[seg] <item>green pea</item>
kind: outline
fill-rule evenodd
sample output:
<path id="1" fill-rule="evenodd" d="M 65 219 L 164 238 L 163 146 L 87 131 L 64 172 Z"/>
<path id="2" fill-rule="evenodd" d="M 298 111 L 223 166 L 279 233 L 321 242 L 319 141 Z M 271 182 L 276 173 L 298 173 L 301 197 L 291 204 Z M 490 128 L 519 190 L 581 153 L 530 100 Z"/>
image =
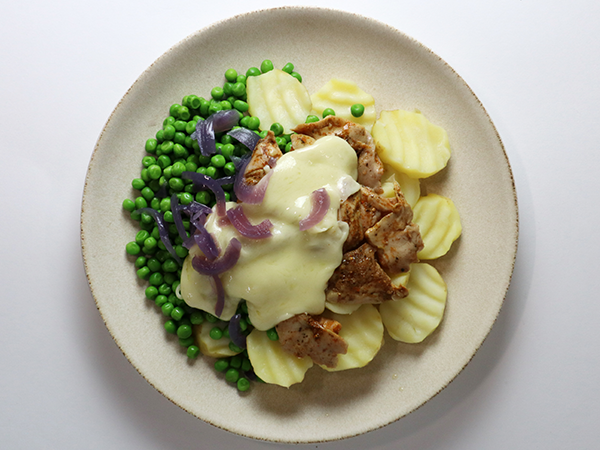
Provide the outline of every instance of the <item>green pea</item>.
<path id="1" fill-rule="evenodd" d="M 189 338 L 192 334 L 192 327 L 186 324 L 182 325 L 180 325 L 177 330 L 177 334 L 179 338 L 184 339 Z"/>
<path id="2" fill-rule="evenodd" d="M 207 205 L 211 202 L 211 198 L 210 194 L 206 191 L 201 191 L 197 193 L 195 197 L 196 201 L 202 204 Z"/>
<path id="3" fill-rule="evenodd" d="M 147 269 L 149 268 L 145 266 L 138 269 L 137 274 L 137 276 L 141 279 L 147 279 L 150 275 L 150 269 Z"/>
<path id="4" fill-rule="evenodd" d="M 353 104 L 350 109 L 352 116 L 357 117 L 361 117 L 364 113 L 365 109 L 364 105 L 360 104 Z"/>
<path id="5" fill-rule="evenodd" d="M 158 286 L 162 284 L 164 280 L 163 277 L 162 273 L 158 272 L 155 272 L 150 275 L 149 280 L 150 284 L 154 286 Z"/>
<path id="6" fill-rule="evenodd" d="M 287 63 L 282 69 L 282 71 L 286 72 L 286 73 L 290 74 L 292 73 L 294 69 L 294 65 L 291 63 Z"/>
<path id="7" fill-rule="evenodd" d="M 206 168 L 205 175 L 206 175 L 212 178 L 217 178 L 217 168 L 213 166 L 210 166 Z"/>
<path id="8" fill-rule="evenodd" d="M 175 145 L 173 141 L 171 140 L 166 140 L 160 145 L 160 149 L 162 152 L 162 154 L 169 154 L 173 152 L 174 146 Z"/>
<path id="9" fill-rule="evenodd" d="M 176 272 L 179 268 L 179 264 L 173 259 L 168 259 L 162 264 L 162 268 L 164 272 L 168 272 L 171 273 Z"/>
<path id="10" fill-rule="evenodd" d="M 257 76 L 261 74 L 261 70 L 255 67 L 252 67 L 247 70 L 246 75 L 248 77 L 253 76 Z"/>
<path id="11" fill-rule="evenodd" d="M 185 314 L 185 312 L 183 309 L 179 307 L 175 307 L 171 312 L 171 318 L 178 321 L 182 319 Z M 190 336 L 178 336 L 184 338 L 188 337 Z"/>
<path id="12" fill-rule="evenodd" d="M 166 275 L 165 273 L 163 277 L 165 282 L 159 286 L 158 290 L 160 294 L 165 295 L 165 296 L 168 295 L 172 293 L 172 289 L 168 282 Z"/>
<path id="13" fill-rule="evenodd" d="M 159 144 L 163 142 L 164 140 L 164 132 L 161 128 L 161 130 L 157 131 L 156 136 L 157 144 Z M 158 148 L 155 150 L 158 151 Z"/>
<path id="14" fill-rule="evenodd" d="M 230 366 L 237 369 L 241 368 L 242 362 L 242 357 L 239 355 L 235 355 L 230 358 Z"/>
<path id="15" fill-rule="evenodd" d="M 211 97 L 215 100 L 219 101 L 223 98 L 224 92 L 224 91 L 222 87 L 216 86 L 211 91 Z"/>
<path id="16" fill-rule="evenodd" d="M 156 298 L 158 294 L 158 289 L 154 286 L 148 286 L 145 290 L 145 296 L 150 300 L 152 300 Z"/>
<path id="17" fill-rule="evenodd" d="M 297 79 L 300 83 L 302 82 L 302 78 L 300 74 L 296 72 L 292 72 L 291 75 L 292 76 Z"/>
<path id="18" fill-rule="evenodd" d="M 174 177 L 181 177 L 182 173 L 187 170 L 186 169 L 186 165 L 181 162 L 175 162 L 172 167 L 172 172 L 171 172 Z"/>
<path id="19" fill-rule="evenodd" d="M 147 168 L 148 167 L 156 162 L 156 158 L 152 156 L 146 156 L 142 158 L 142 165 Z"/>
<path id="20" fill-rule="evenodd" d="M 176 120 L 174 114 L 169 115 L 171 116 L 166 117 L 163 121 L 163 128 L 168 125 L 172 125 L 174 124 Z M 178 105 L 177 105 L 178 107 L 180 106 Z"/>
<path id="21" fill-rule="evenodd" d="M 145 144 L 145 150 L 149 153 L 155 153 L 158 145 L 158 143 L 157 139 L 153 138 L 148 138 Z"/>
<path id="22" fill-rule="evenodd" d="M 161 265 L 160 261 L 156 258 L 150 258 L 147 263 L 148 268 L 153 272 L 157 272 L 161 269 Z"/>
<path id="23" fill-rule="evenodd" d="M 186 355 L 187 353 L 188 358 L 193 359 L 197 358 L 197 357 L 200 353 L 200 348 L 195 345 L 190 345 L 187 350 Z"/>
<path id="24" fill-rule="evenodd" d="M 192 324 L 196 325 L 200 324 L 204 322 L 204 314 L 200 311 L 193 311 L 190 316 L 190 320 Z"/>
<path id="25" fill-rule="evenodd" d="M 225 157 L 221 154 L 217 154 L 211 157 L 211 164 L 215 167 L 220 168 L 224 167 L 226 163 L 226 161 Z"/>
<path id="26" fill-rule="evenodd" d="M 163 127 L 163 137 L 165 141 L 168 140 L 172 140 L 174 136 L 176 131 L 174 126 L 172 125 L 167 125 Z"/>
<path id="27" fill-rule="evenodd" d="M 141 191 L 142 197 L 144 197 L 147 201 L 151 201 L 154 197 L 154 191 L 149 187 L 144 187 Z"/>
<path id="28" fill-rule="evenodd" d="M 217 372 L 223 372 L 227 370 L 229 366 L 229 364 L 227 360 L 225 359 L 220 359 L 216 361 L 215 360 L 214 367 Z"/>
<path id="29" fill-rule="evenodd" d="M 166 211 L 163 216 L 165 221 L 168 222 L 173 223 L 174 221 L 173 216 L 171 211 Z M 159 246 L 163 243 L 159 241 Z"/>
<path id="30" fill-rule="evenodd" d="M 280 123 L 276 122 L 271 125 L 270 129 L 274 134 L 275 136 L 279 136 L 282 134 L 283 134 L 284 129 L 282 125 Z"/>
<path id="31" fill-rule="evenodd" d="M 238 75 L 236 82 L 246 84 L 247 78 L 247 76 L 242 74 L 243 75 Z"/>
<path id="32" fill-rule="evenodd" d="M 189 192 L 185 192 L 181 194 L 180 203 L 184 205 L 189 205 L 194 200 L 194 196 L 190 193 Z"/>
<path id="33" fill-rule="evenodd" d="M 314 115 L 308 115 L 306 119 L 305 123 L 311 123 L 318 122 L 320 120 L 318 116 Z"/>
<path id="34" fill-rule="evenodd" d="M 173 320 L 168 320 L 164 323 L 164 327 L 167 332 L 171 334 L 175 334 L 177 330 L 177 326 Z"/>
<path id="35" fill-rule="evenodd" d="M 185 106 L 181 106 L 178 112 L 178 113 L 177 117 L 183 121 L 188 121 L 191 116 L 191 114 L 189 110 L 190 109 Z"/>
<path id="36" fill-rule="evenodd" d="M 135 202 L 130 199 L 124 199 L 122 205 L 123 209 L 129 212 L 133 212 L 136 209 Z"/>
<path id="37" fill-rule="evenodd" d="M 261 63 L 261 67 L 260 68 L 262 73 L 265 73 L 270 71 L 274 69 L 274 66 L 271 60 L 265 60 Z"/>
<path id="38" fill-rule="evenodd" d="M 218 340 L 222 338 L 223 336 L 223 330 L 217 326 L 215 326 L 210 330 L 209 335 L 213 340 Z"/>
<path id="39" fill-rule="evenodd" d="M 240 100 L 235 100 L 233 107 L 238 111 L 243 113 L 248 111 L 249 107 L 248 103 L 244 101 Z"/>
<path id="40" fill-rule="evenodd" d="M 146 185 L 146 183 L 140 178 L 136 178 L 134 179 L 133 179 L 131 184 L 134 189 L 139 190 L 143 189 Z"/>
<path id="41" fill-rule="evenodd" d="M 286 153 L 292 150 L 292 143 L 290 142 L 289 141 L 286 145 L 284 150 Z"/>
<path id="42" fill-rule="evenodd" d="M 324 109 L 322 116 L 324 118 L 328 116 L 335 116 L 335 111 L 331 108 L 328 108 Z"/>
<path id="43" fill-rule="evenodd" d="M 233 383 L 237 383 L 238 380 L 240 375 L 238 370 L 234 368 L 231 368 L 226 371 L 225 376 L 226 381 Z"/>
<path id="44" fill-rule="evenodd" d="M 175 251 L 178 256 L 183 259 L 184 259 L 188 256 L 188 252 L 189 253 L 187 249 L 181 245 L 177 245 L 176 247 L 175 245 Z M 186 228 L 189 228 L 189 222 L 187 222 L 188 223 L 188 227 Z M 186 223 L 186 221 L 185 223 L 184 221 L 184 227 Z M 176 269 L 179 270 L 179 268 Z"/>
<path id="45" fill-rule="evenodd" d="M 169 180 L 169 185 L 174 191 L 178 192 L 184 189 L 184 182 L 181 178 L 173 177 Z"/>
<path id="46" fill-rule="evenodd" d="M 169 317 L 170 317 L 171 313 L 175 307 L 172 303 L 168 302 L 164 304 L 163 304 L 161 308 L 161 311 L 164 316 Z"/>
<path id="47" fill-rule="evenodd" d="M 205 319 L 210 323 L 216 323 L 219 319 L 215 316 L 209 313 L 205 313 Z"/>
<path id="48" fill-rule="evenodd" d="M 257 117 L 252 116 L 248 116 L 249 118 L 247 123 L 248 123 L 247 127 L 251 130 L 258 130 L 260 126 L 260 119 Z"/>
<path id="49" fill-rule="evenodd" d="M 235 165 L 233 162 L 229 162 L 225 164 L 223 168 L 224 174 L 228 176 L 234 175 L 236 171 Z"/>
<path id="50" fill-rule="evenodd" d="M 139 256 L 136 260 L 134 264 L 137 269 L 138 267 L 138 269 L 146 265 L 147 261 L 147 258 L 144 256 Z"/>
<path id="51" fill-rule="evenodd" d="M 135 201 L 135 205 L 136 209 L 139 209 L 148 207 L 147 200 L 143 197 L 136 197 Z"/>
<path id="52" fill-rule="evenodd" d="M 244 392 L 250 389 L 250 381 L 247 379 L 243 377 L 242 377 L 237 380 L 237 388 L 240 392 Z"/>
<path id="53" fill-rule="evenodd" d="M 246 86 L 245 84 L 240 82 L 236 82 L 232 87 L 232 91 L 233 95 L 237 97 L 241 97 L 245 95 L 246 93 Z"/>
<path id="54" fill-rule="evenodd" d="M 230 82 L 232 82 L 236 81 L 238 75 L 236 70 L 232 68 L 226 70 L 225 75 L 226 80 Z"/>
<path id="55" fill-rule="evenodd" d="M 279 339 L 278 334 L 275 328 L 270 328 L 272 329 L 267 330 L 267 337 L 272 341 L 276 341 Z"/>
<path id="56" fill-rule="evenodd" d="M 157 246 L 157 240 L 153 236 L 149 236 L 144 242 L 143 246 L 146 248 L 151 249 Z"/>
<path id="57" fill-rule="evenodd" d="M 201 101 L 199 97 L 195 95 L 192 95 L 188 96 L 188 101 L 186 106 L 195 110 L 199 109 L 201 105 Z"/>
<path id="58" fill-rule="evenodd" d="M 170 106 L 169 112 L 171 116 L 176 116 L 181 106 L 180 104 L 175 103 Z"/>
<path id="59" fill-rule="evenodd" d="M 160 155 L 157 159 L 157 164 L 160 168 L 164 170 L 167 167 L 171 165 L 171 159 L 169 156 L 162 154 L 164 155 Z"/>
<path id="60" fill-rule="evenodd" d="M 287 142 L 285 139 L 285 138 L 279 136 L 277 137 L 276 138 L 276 142 L 280 149 L 285 149 Z"/>
<path id="61" fill-rule="evenodd" d="M 215 104 L 211 104 L 208 110 L 208 114 L 212 115 L 213 114 L 217 112 L 222 111 L 223 109 L 222 105 L 219 103 L 213 103 Z"/>

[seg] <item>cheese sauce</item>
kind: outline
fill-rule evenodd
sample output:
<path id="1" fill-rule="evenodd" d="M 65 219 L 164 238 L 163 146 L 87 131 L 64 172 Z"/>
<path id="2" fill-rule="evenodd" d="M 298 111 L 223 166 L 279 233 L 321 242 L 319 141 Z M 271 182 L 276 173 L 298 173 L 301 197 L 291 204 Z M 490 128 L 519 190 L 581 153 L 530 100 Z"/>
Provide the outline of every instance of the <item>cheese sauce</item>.
<path id="1" fill-rule="evenodd" d="M 205 226 L 223 251 L 234 236 L 242 243 L 240 258 L 234 267 L 220 276 L 226 294 L 224 311 L 220 318 L 227 321 L 232 317 L 241 299 L 246 299 L 251 322 L 258 330 L 266 330 L 299 313 L 319 314 L 324 311 L 326 283 L 342 260 L 342 246 L 348 235 L 348 225 L 338 220 L 339 202 L 360 189 L 357 181 L 357 155 L 348 143 L 334 135 L 319 139 L 313 145 L 282 155 L 274 168 L 262 203 L 258 205 L 242 204 L 245 213 L 254 225 L 268 218 L 273 224 L 271 237 L 257 240 L 242 237 L 231 224 L 220 225 L 215 213 L 209 216 Z M 195 245 L 184 263 L 181 280 L 182 296 L 188 305 L 210 312 L 214 311 L 216 295 L 210 278 L 199 274 L 192 268 L 191 259 L 202 252 Z M 324 187 L 330 196 L 330 208 L 321 222 L 306 231 L 299 231 L 299 221 L 307 216 L 311 209 L 311 192 Z M 228 203 L 227 208 L 235 207 L 236 203 Z"/>

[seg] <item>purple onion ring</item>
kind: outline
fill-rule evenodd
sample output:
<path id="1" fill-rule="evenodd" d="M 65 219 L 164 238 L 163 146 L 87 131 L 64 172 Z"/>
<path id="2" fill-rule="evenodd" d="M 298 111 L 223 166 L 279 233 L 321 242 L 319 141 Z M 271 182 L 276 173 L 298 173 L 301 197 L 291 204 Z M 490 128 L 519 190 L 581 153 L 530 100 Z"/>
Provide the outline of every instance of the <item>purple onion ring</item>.
<path id="1" fill-rule="evenodd" d="M 232 224 L 241 235 L 253 239 L 263 239 L 271 236 L 272 234 L 270 230 L 273 226 L 270 220 L 266 219 L 257 225 L 252 225 L 241 206 L 238 206 L 227 210 L 227 216 Z"/>
<path id="2" fill-rule="evenodd" d="M 309 229 L 321 222 L 327 213 L 330 206 L 330 198 L 325 188 L 321 188 L 312 192 L 311 196 L 312 202 L 311 210 L 306 218 L 300 220 L 299 225 L 300 231 L 304 231 Z"/>

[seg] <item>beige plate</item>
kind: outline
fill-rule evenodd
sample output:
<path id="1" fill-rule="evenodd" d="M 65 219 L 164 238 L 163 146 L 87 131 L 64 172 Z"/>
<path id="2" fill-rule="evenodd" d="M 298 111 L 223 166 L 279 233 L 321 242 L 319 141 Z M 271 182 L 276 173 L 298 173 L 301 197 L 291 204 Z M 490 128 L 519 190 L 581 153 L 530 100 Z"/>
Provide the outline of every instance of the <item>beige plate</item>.
<path id="1" fill-rule="evenodd" d="M 413 411 L 442 390 L 469 362 L 490 330 L 501 308 L 511 278 L 517 243 L 518 224 L 516 196 L 510 167 L 499 136 L 482 105 L 467 85 L 443 60 L 419 43 L 387 25 L 351 13 L 316 8 L 282 8 L 244 14 L 215 24 L 195 33 L 169 50 L 141 75 L 114 110 L 99 139 L 89 166 L 82 204 L 81 233 L 83 254 L 90 287 L 106 326 L 127 358 L 150 384 L 184 410 L 213 425 L 252 438 L 285 442 L 319 442 L 349 437 L 384 426 Z M 267 58 L 278 67 L 293 61 L 310 92 L 314 92 L 332 77 L 350 79 L 375 97 L 378 110 L 419 108 L 430 120 L 448 130 L 453 152 L 448 168 L 427 182 L 426 190 L 451 197 L 462 215 L 463 235 L 448 255 L 435 263 L 448 284 L 449 298 L 445 317 L 439 329 L 421 345 L 400 344 L 388 338 L 381 352 L 367 368 L 329 374 L 316 366 L 309 371 L 304 382 L 289 389 L 256 383 L 248 394 L 241 395 L 212 370 L 212 361 L 201 358 L 190 364 L 177 342 L 163 331 L 163 316 L 144 297 L 144 285 L 137 282 L 134 268 L 123 248 L 135 237 L 136 229 L 121 208 L 122 199 L 135 196 L 130 181 L 139 176 L 145 141 L 159 130 L 170 105 L 189 93 L 207 97 L 212 87 L 222 84 L 224 71 L 231 67 L 244 71 Z"/>

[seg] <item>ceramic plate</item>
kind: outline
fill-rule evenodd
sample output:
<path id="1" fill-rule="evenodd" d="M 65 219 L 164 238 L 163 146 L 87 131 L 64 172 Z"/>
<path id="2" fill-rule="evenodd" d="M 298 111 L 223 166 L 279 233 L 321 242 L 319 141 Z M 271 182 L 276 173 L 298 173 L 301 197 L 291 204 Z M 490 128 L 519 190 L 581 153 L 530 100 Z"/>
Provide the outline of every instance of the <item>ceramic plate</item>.
<path id="1" fill-rule="evenodd" d="M 481 103 L 457 73 L 429 49 L 395 29 L 371 19 L 339 11 L 310 8 L 280 8 L 239 15 L 196 32 L 169 50 L 141 75 L 114 110 L 99 139 L 91 159 L 83 197 L 81 221 L 82 250 L 90 287 L 105 324 L 123 353 L 149 383 L 184 410 L 213 425 L 247 437 L 280 442 L 316 442 L 334 440 L 361 434 L 398 420 L 428 401 L 453 380 L 478 350 L 497 317 L 510 282 L 516 250 L 518 225 L 516 196 L 510 167 L 499 136 Z M 315 366 L 307 373 L 304 383 L 287 388 L 255 383 L 249 393 L 241 394 L 212 369 L 212 359 L 200 358 L 190 363 L 174 338 L 165 334 L 162 315 L 144 296 L 145 285 L 137 281 L 134 268 L 124 249 L 137 230 L 121 207 L 124 198 L 134 198 L 130 180 L 139 176 L 145 141 L 161 127 L 169 106 L 191 93 L 208 97 L 211 87 L 222 85 L 224 71 L 232 66 L 242 72 L 268 58 L 279 68 L 292 61 L 312 94 L 332 77 L 350 79 L 375 97 L 378 112 L 392 109 L 421 110 L 430 121 L 447 129 L 453 152 L 448 168 L 424 183 L 423 190 L 451 197 L 460 211 L 464 232 L 448 254 L 434 263 L 447 283 L 449 295 L 443 323 L 423 344 L 401 344 L 387 337 L 381 351 L 368 367 L 330 374 Z"/>

